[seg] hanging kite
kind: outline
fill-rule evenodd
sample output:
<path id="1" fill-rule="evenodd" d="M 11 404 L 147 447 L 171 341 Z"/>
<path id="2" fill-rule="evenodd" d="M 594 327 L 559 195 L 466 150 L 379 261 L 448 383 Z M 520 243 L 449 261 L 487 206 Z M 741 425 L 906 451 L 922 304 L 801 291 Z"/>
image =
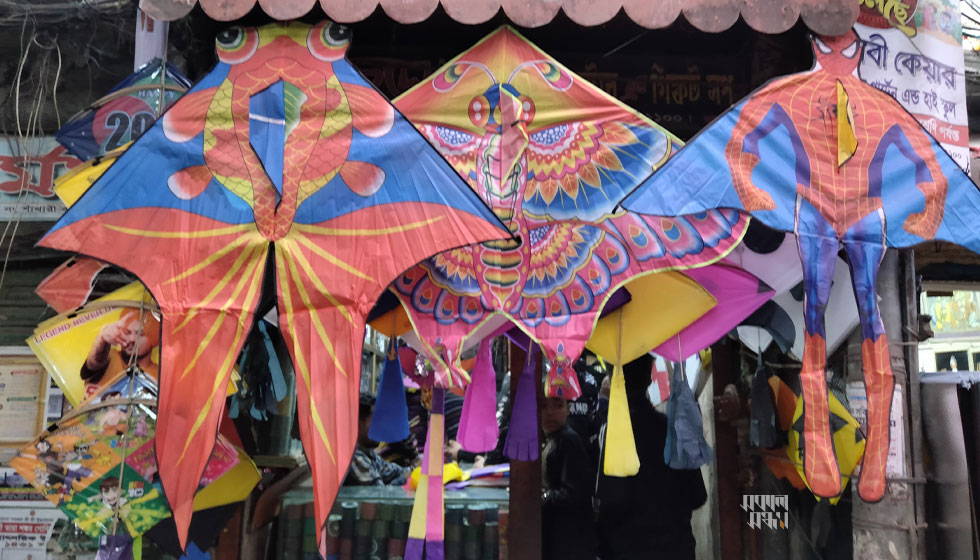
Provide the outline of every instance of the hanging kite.
<path id="1" fill-rule="evenodd" d="M 162 310 L 159 419 L 156 445 L 161 478 L 184 546 L 195 489 L 214 444 L 230 373 L 253 322 L 266 271 L 274 275 L 280 324 L 296 371 L 300 432 L 313 474 L 317 526 L 322 529 L 354 447 L 364 320 L 377 298 L 398 274 L 427 256 L 450 248 L 507 236 L 499 221 L 427 142 L 345 59 L 351 34 L 346 26 L 324 21 L 314 26 L 296 23 L 229 29 L 216 36 L 219 64 L 122 155 L 66 213 L 41 242 L 43 246 L 87 254 L 133 271 L 151 291 Z"/>
<path id="2" fill-rule="evenodd" d="M 828 302 L 837 254 L 841 245 L 847 254 L 860 318 L 863 362 L 868 404 L 868 434 L 858 493 L 865 501 L 880 501 L 885 489 L 885 468 L 889 442 L 889 417 L 894 383 L 884 328 L 878 309 L 875 285 L 885 247 L 908 247 L 929 239 L 944 239 L 980 252 L 980 237 L 975 223 L 980 211 L 980 191 L 910 114 L 888 95 L 863 82 L 857 73 L 863 45 L 854 31 L 841 36 L 811 38 L 817 65 L 812 70 L 771 81 L 720 117 L 663 168 L 622 203 L 625 208 L 645 214 L 683 215 L 715 208 L 745 209 L 771 228 L 795 233 L 804 270 L 806 319 L 801 378 L 804 407 L 804 464 L 807 482 L 817 496 L 832 497 L 840 493 L 840 477 L 833 446 L 825 377 L 826 357 L 824 315 Z"/>
<path id="3" fill-rule="evenodd" d="M 55 133 L 56 140 L 72 154 L 84 161 L 106 154 L 137 138 L 152 126 L 153 122 L 190 87 L 190 82 L 173 65 L 154 58 L 119 83 L 103 97 L 95 101 L 86 109 L 75 115 Z"/>
<path id="4" fill-rule="evenodd" d="M 448 381 L 466 377 L 456 364 L 468 338 L 470 345 L 510 320 L 541 344 L 553 365 L 546 381 L 546 394 L 573 399 L 582 394 L 572 366 L 583 349 L 604 304 L 624 282 L 640 274 L 704 266 L 724 256 L 741 239 L 747 220 L 737 212 L 712 210 L 681 218 L 642 217 L 632 213 L 613 213 L 614 205 L 668 158 L 679 147 L 679 141 L 657 125 L 569 71 L 509 27 L 501 27 L 396 100 L 396 107 L 420 129 L 514 233 L 514 238 L 456 249 L 431 258 L 400 277 L 393 285 L 430 359 L 455 372 Z M 689 317 L 683 313 L 651 328 L 632 331 L 631 336 L 644 337 L 642 354 L 696 319 L 703 311 L 692 310 Z M 685 294 L 673 299 L 684 300 L 688 289 L 701 291 L 696 282 L 683 277 L 672 286 Z M 663 286 L 650 291 L 663 294 Z"/>

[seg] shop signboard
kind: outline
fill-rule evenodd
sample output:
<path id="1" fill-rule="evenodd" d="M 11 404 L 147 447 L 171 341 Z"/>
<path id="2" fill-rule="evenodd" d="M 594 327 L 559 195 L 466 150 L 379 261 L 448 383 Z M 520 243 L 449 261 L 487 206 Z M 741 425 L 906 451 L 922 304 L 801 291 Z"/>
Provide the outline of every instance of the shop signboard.
<path id="1" fill-rule="evenodd" d="M 862 78 L 871 85 L 889 94 L 918 119 L 924 127 L 965 171 L 969 172 L 969 134 L 967 124 L 966 90 L 959 3 L 946 0 L 899 0 L 884 2 L 880 0 L 862 0 L 861 14 L 855 29 L 864 42 L 864 52 L 860 70 Z"/>
<path id="2" fill-rule="evenodd" d="M 0 137 L 0 221 L 54 221 L 64 212 L 65 206 L 54 194 L 54 180 L 82 162 L 71 155 L 51 137 L 47 136 L 19 139 L 15 136 Z"/>

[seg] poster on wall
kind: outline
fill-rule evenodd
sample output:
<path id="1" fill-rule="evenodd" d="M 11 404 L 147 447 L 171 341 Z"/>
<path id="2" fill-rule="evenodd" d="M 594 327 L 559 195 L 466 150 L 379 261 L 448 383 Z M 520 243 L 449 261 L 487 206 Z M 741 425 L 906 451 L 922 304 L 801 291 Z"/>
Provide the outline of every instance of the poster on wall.
<path id="1" fill-rule="evenodd" d="M 46 406 L 45 396 L 48 377 L 43 365 L 35 359 L 27 357 L 0 357 L 0 445 L 19 444 L 32 440 L 43 428 Z"/>
<path id="2" fill-rule="evenodd" d="M 56 219 L 65 211 L 65 207 L 55 194 L 53 188 L 54 180 L 82 162 L 71 155 L 50 136 L 27 138 L 22 142 L 12 136 L 0 136 L 0 221 L 20 220 L 31 221 L 51 221 Z"/>
<path id="3" fill-rule="evenodd" d="M 861 0 L 861 14 L 854 28 L 865 44 L 860 71 L 864 81 L 892 96 L 920 121 L 923 126 L 965 171 L 969 172 L 969 134 L 967 124 L 966 92 L 959 2 L 948 0 L 899 0 L 892 2 Z"/>
<path id="4" fill-rule="evenodd" d="M 890 417 L 889 448 L 886 464 L 886 475 L 890 477 L 901 478 L 905 477 L 904 410 L 904 402 L 901 385 L 896 384 L 894 388 Z M 852 415 L 860 424 L 863 432 L 867 434 L 867 398 L 863 381 L 847 382 L 846 391 L 847 402 Z M 859 464 L 855 471 L 854 476 L 858 476 L 861 468 Z"/>
<path id="5" fill-rule="evenodd" d="M 47 558 L 46 548 L 53 531 L 55 521 L 65 516 L 54 508 L 2 508 L 0 512 L 0 560 L 8 560 L 33 559 L 42 560 Z"/>

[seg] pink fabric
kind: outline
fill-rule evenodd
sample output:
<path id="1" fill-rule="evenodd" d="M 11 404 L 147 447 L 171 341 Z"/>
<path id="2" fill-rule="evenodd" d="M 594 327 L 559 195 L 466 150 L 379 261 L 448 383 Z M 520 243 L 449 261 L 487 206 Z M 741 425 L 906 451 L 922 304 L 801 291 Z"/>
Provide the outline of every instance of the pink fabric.
<path id="1" fill-rule="evenodd" d="M 496 447 L 499 435 L 496 419 L 496 392 L 495 373 L 492 362 L 491 347 L 492 339 L 488 337 L 481 341 L 476 361 L 471 376 L 471 382 L 466 391 L 457 434 L 457 440 L 465 450 L 478 453 L 492 450 Z"/>
<path id="2" fill-rule="evenodd" d="M 715 264 L 708 267 L 686 270 L 683 273 L 702 285 L 718 301 L 717 305 L 678 334 L 655 348 L 653 352 L 672 361 L 679 362 L 709 346 L 733 329 L 742 321 L 774 295 L 773 291 L 763 284 L 753 275 L 741 269 L 725 264 Z"/>

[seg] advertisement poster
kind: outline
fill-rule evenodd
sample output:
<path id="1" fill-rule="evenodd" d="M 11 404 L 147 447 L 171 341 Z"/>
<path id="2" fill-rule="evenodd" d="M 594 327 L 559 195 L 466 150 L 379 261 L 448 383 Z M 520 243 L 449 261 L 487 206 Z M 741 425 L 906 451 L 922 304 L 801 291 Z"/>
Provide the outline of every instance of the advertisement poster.
<path id="1" fill-rule="evenodd" d="M 43 560 L 47 558 L 46 551 L 47 543 L 51 536 L 56 520 L 64 516 L 55 509 L 11 508 L 0 508 L 0 560 Z"/>
<path id="2" fill-rule="evenodd" d="M 75 407 L 86 397 L 118 381 L 132 362 L 154 381 L 157 377 L 159 366 L 159 315 L 146 289 L 137 282 L 119 289 L 85 306 L 81 310 L 52 318 L 39 325 L 34 334 L 27 342 L 61 389 L 70 404 Z M 146 298 L 147 305 L 140 310 L 140 298 Z"/>
<path id="3" fill-rule="evenodd" d="M 45 389 L 47 382 L 47 374 L 44 368 L 38 361 L 31 358 L 12 357 L 0 359 L 0 443 L 23 443 L 34 439 L 41 430 L 45 413 Z"/>
<path id="4" fill-rule="evenodd" d="M 904 449 L 904 400 L 902 396 L 902 389 L 900 385 L 896 385 L 893 395 L 890 419 L 889 450 L 886 466 L 886 473 L 888 477 L 905 478 Z M 852 416 L 859 422 L 864 433 L 867 434 L 867 399 L 863 382 L 849 382 L 846 387 L 846 395 Z M 860 464 L 855 472 L 859 472 Z"/>
<path id="5" fill-rule="evenodd" d="M 884 2 L 873 0 L 861 0 L 861 14 L 855 28 L 865 45 L 860 71 L 864 81 L 893 97 L 920 121 L 924 127 L 965 171 L 969 172 L 969 134 L 967 124 L 966 92 L 959 2 L 947 0 L 903 0 Z"/>
<path id="6" fill-rule="evenodd" d="M 71 155 L 50 136 L 27 138 L 22 143 L 14 136 L 0 136 L 0 221 L 18 219 L 28 221 L 52 221 L 60 217 L 66 208 L 55 194 L 53 188 L 54 180 L 81 163 L 79 159 Z"/>

